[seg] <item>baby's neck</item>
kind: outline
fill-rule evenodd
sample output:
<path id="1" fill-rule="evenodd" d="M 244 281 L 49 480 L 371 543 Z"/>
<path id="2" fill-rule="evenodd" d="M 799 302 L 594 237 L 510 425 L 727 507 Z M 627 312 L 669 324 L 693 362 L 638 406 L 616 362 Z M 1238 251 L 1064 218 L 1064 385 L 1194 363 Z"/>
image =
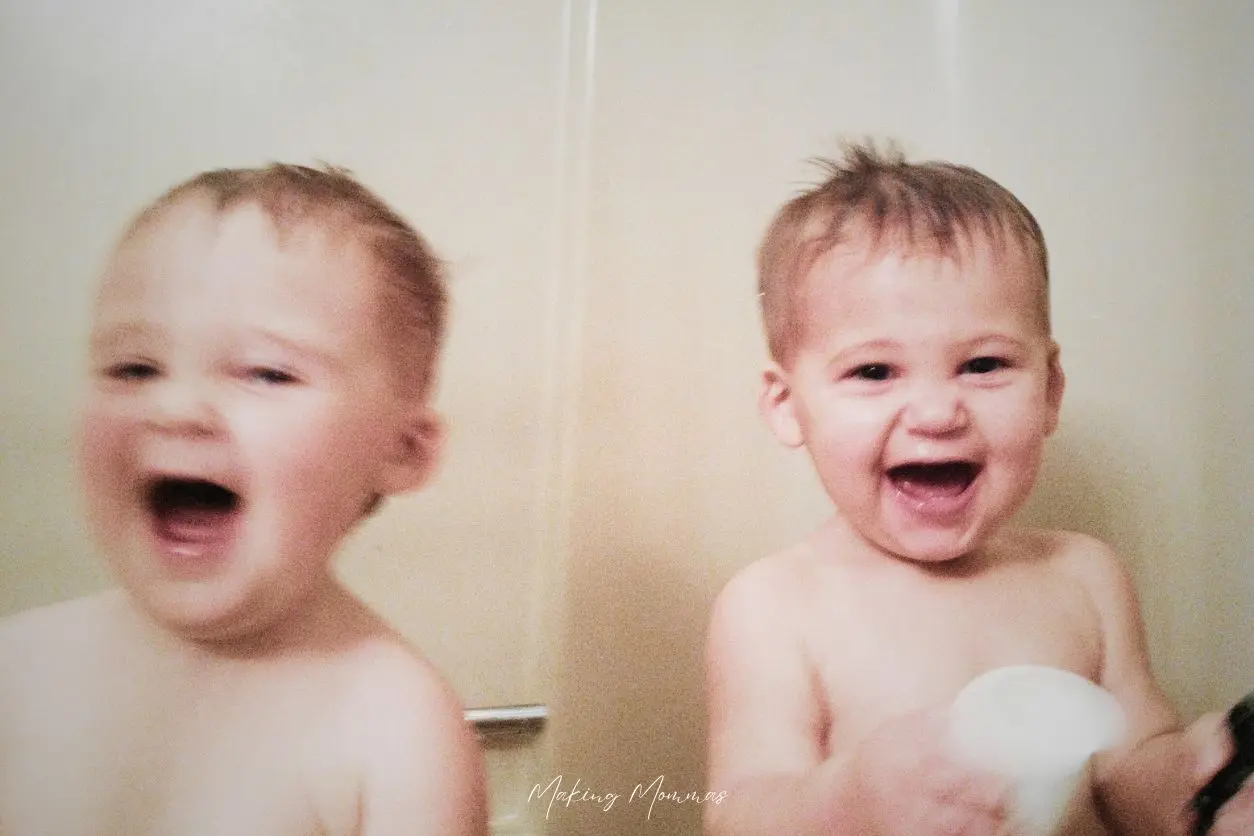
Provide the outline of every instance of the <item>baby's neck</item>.
<path id="1" fill-rule="evenodd" d="M 138 640 L 169 658 L 179 658 L 192 665 L 213 665 L 219 663 L 273 661 L 334 654 L 386 629 L 377 617 L 358 599 L 333 578 L 329 578 L 308 595 L 263 622 L 230 627 L 205 634 L 184 632 L 159 623 L 130 599 L 125 600 Z"/>
<path id="2" fill-rule="evenodd" d="M 867 538 L 840 515 L 836 514 L 816 534 L 820 553 L 843 555 L 849 560 L 861 565 L 866 571 L 876 571 L 878 567 L 891 572 L 904 571 L 941 580 L 962 580 L 981 573 L 989 567 L 990 556 L 995 550 L 986 542 L 982 542 L 963 554 L 947 560 L 929 561 L 915 560 L 889 551 Z"/>

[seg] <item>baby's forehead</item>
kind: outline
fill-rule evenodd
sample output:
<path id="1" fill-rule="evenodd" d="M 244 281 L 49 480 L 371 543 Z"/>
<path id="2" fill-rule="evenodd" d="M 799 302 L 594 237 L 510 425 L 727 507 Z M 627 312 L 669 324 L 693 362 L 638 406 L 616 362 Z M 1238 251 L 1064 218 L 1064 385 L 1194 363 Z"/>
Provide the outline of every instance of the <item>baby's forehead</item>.
<path id="1" fill-rule="evenodd" d="M 910 307 L 912 300 L 923 298 L 934 300 L 930 304 L 949 305 L 952 312 L 975 309 L 1027 315 L 1044 334 L 1051 332 L 1047 280 L 1029 248 L 1010 239 L 973 238 L 954 246 L 880 241 L 874 244 L 864 241 L 839 244 L 818 256 L 794 292 L 792 303 L 795 327 L 804 330 L 829 323 L 830 318 L 869 305 L 875 309 Z"/>
<path id="2" fill-rule="evenodd" d="M 163 321 L 170 317 L 185 317 L 195 310 L 231 318 L 246 316 L 294 319 L 314 319 L 329 310 L 342 310 L 347 319 L 354 310 L 374 321 L 382 315 L 381 285 L 369 257 L 336 231 L 310 221 L 280 229 L 259 207 L 241 206 L 218 212 L 210 203 L 195 202 L 176 206 L 144 220 L 120 244 L 99 283 L 91 321 L 94 333 L 117 321 L 144 320 Z"/>
<path id="3" fill-rule="evenodd" d="M 1038 259 L 1031 247 L 1005 230 L 993 232 L 959 230 L 950 238 L 942 240 L 927 236 L 905 234 L 889 228 L 881 233 L 847 234 L 826 246 L 816 246 L 809 268 L 800 277 L 803 293 L 822 285 L 885 264 L 931 264 L 957 268 L 958 273 L 980 269 L 991 270 L 1009 280 L 1027 276 L 1043 290 L 1047 281 L 1038 266 Z"/>
<path id="4" fill-rule="evenodd" d="M 207 200 L 186 198 L 174 203 L 145 211 L 124 233 L 115 246 L 109 267 L 121 264 L 138 266 L 181 254 L 191 255 L 205 251 L 218 235 L 222 220 L 222 213 L 215 210 Z"/>
<path id="5" fill-rule="evenodd" d="M 310 214 L 296 219 L 277 220 L 258 203 L 246 202 L 220 209 L 207 196 L 191 195 L 145 214 L 127 231 L 115 249 L 104 276 L 106 281 L 127 277 L 168 280 L 191 275 L 212 268 L 259 273 L 282 271 L 316 273 L 333 263 L 338 271 L 373 272 L 367 246 L 339 220 Z"/>

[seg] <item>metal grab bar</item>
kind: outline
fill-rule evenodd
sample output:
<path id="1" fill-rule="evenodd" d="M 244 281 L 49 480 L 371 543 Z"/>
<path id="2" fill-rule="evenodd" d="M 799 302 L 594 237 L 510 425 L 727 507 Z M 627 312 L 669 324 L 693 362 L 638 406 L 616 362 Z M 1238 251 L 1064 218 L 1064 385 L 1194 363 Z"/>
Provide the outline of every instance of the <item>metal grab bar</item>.
<path id="1" fill-rule="evenodd" d="M 548 718 L 548 707 L 542 704 L 487 707 L 466 710 L 464 714 L 466 721 L 475 727 L 476 732 L 483 737 L 512 737 L 537 734 L 544 729 Z"/>

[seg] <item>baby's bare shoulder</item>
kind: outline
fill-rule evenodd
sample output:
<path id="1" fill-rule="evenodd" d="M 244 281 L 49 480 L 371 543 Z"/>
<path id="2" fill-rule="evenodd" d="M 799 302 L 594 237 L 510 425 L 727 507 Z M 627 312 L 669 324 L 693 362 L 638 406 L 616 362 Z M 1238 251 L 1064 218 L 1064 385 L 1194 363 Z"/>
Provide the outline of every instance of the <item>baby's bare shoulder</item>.
<path id="1" fill-rule="evenodd" d="M 808 589 L 806 580 L 809 569 L 803 552 L 795 548 L 758 559 L 737 571 L 719 593 L 714 603 L 711 618 L 711 626 L 715 633 L 729 630 L 739 633 L 742 629 L 751 629 L 750 637 L 757 641 L 778 641 L 780 634 L 796 630 Z"/>
<path id="2" fill-rule="evenodd" d="M 782 679 L 798 682 L 798 688 L 808 688 L 812 680 L 813 644 L 815 637 L 831 632 L 832 625 L 840 622 L 839 613 L 847 609 L 853 585 L 838 561 L 828 559 L 808 541 L 759 559 L 738 571 L 719 592 L 711 611 L 707 633 L 706 662 L 712 681 Z"/>
<path id="3" fill-rule="evenodd" d="M 809 601 L 817 599 L 826 607 L 831 605 L 830 596 L 843 588 L 842 578 L 845 573 L 838 557 L 824 552 L 821 544 L 808 540 L 759 559 L 738 570 L 724 588 L 719 598 L 734 606 L 744 606 L 756 609 L 782 609 L 783 613 L 797 613 Z"/>
<path id="4" fill-rule="evenodd" d="M 724 588 L 720 596 L 738 602 L 763 604 L 789 597 L 798 584 L 798 577 L 801 572 L 801 561 L 797 549 L 791 549 L 760 558 L 738 570 Z"/>
<path id="5" fill-rule="evenodd" d="M 111 689 L 118 677 L 110 677 L 107 660 L 117 655 L 118 649 L 113 639 L 113 596 L 95 596 L 33 608 L 0 620 L 0 741 L 8 741 L 8 756 L 17 757 L 8 736 L 11 731 L 35 727 L 47 729 L 49 733 L 72 726 L 72 718 L 83 715 L 85 705 L 101 711 L 114 704 Z M 77 700 L 74 695 L 92 694 L 91 701 Z"/>
<path id="6" fill-rule="evenodd" d="M 1008 530 L 999 536 L 1001 548 L 1023 559 L 1037 564 L 1043 569 L 1060 569 L 1064 571 L 1087 573 L 1116 571 L 1124 565 L 1112 548 L 1103 541 L 1092 536 L 1074 531 L 1026 528 Z"/>
<path id="7" fill-rule="evenodd" d="M 403 639 L 390 635 L 382 634 L 363 641 L 343 653 L 336 662 L 337 674 L 345 683 L 343 694 L 347 703 L 354 709 L 370 707 L 380 711 L 458 716 L 461 709 L 458 699 L 445 679 L 419 651 Z"/>
<path id="8" fill-rule="evenodd" d="M 444 677 L 414 648 L 398 637 L 384 634 L 359 643 L 336 659 L 339 702 L 334 713 L 360 782 L 364 815 L 369 819 L 389 822 L 398 832 L 428 832 L 412 830 L 420 824 L 442 834 L 479 833 L 486 825 L 486 802 L 482 757 L 473 733 L 464 718 L 464 706 Z"/>
<path id="9" fill-rule="evenodd" d="M 7 641 L 37 638 L 40 634 L 57 633 L 64 627 L 83 623 L 87 620 L 101 617 L 111 606 L 115 593 L 109 592 L 47 604 L 20 611 L 0 618 L 0 638 Z"/>
<path id="10" fill-rule="evenodd" d="M 67 655 L 78 655 L 90 650 L 116 619 L 117 593 L 109 592 L 36 607 L 0 619 L 0 672 L 5 671 L 9 665 L 18 665 L 27 670 L 44 667 Z M 12 681 L 1 673 L 0 682 Z"/>
<path id="11" fill-rule="evenodd" d="M 1101 611 L 1113 605 L 1115 601 L 1134 595 L 1134 582 L 1128 565 L 1110 545 L 1095 537 L 1077 532 L 1058 530 L 1036 530 L 1028 529 L 1010 533 L 1009 546 L 1041 571 L 1053 573 L 1083 589 L 1093 600 Z"/>

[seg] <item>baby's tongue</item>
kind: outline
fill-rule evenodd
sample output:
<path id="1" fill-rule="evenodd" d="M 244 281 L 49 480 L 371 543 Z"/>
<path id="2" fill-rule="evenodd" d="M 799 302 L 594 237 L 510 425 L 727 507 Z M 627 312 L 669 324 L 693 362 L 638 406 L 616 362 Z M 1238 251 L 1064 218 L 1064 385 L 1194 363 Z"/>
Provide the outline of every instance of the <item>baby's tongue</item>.
<path id="1" fill-rule="evenodd" d="M 233 510 L 223 507 L 193 506 L 170 508 L 163 512 L 160 519 L 161 533 L 169 539 L 190 543 L 201 543 L 210 541 L 220 536 L 230 519 Z"/>
<path id="2" fill-rule="evenodd" d="M 894 484 L 902 493 L 913 498 L 924 499 L 936 497 L 954 497 L 960 495 L 971 483 L 974 477 L 974 469 L 970 464 L 959 462 L 927 465 L 904 465 L 893 469 L 890 474 Z"/>

